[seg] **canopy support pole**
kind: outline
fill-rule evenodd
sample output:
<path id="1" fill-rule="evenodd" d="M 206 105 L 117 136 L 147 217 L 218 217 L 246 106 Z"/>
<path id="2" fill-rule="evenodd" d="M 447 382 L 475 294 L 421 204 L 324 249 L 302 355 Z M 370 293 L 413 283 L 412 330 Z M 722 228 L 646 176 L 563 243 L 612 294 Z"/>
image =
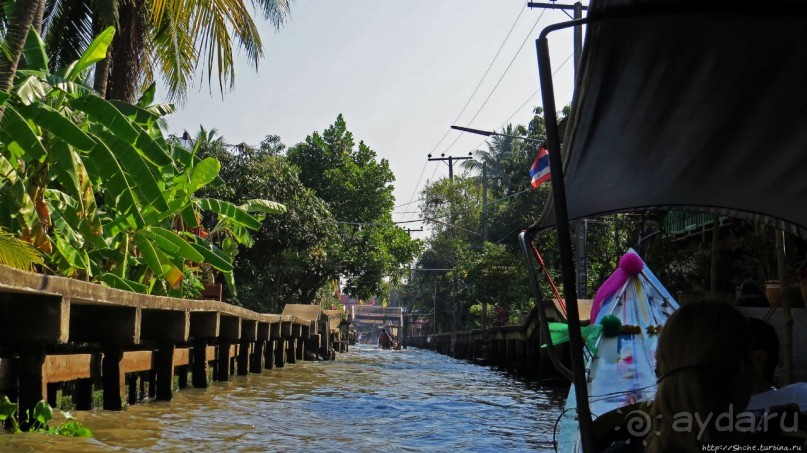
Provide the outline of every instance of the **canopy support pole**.
<path id="1" fill-rule="evenodd" d="M 560 143 L 548 46 L 546 35 L 550 30 L 545 28 L 536 42 L 540 81 L 545 118 L 548 151 L 550 156 L 550 169 L 552 176 L 552 190 L 554 197 L 556 218 L 565 296 L 567 307 L 570 342 L 570 354 L 577 411 L 583 449 L 583 453 L 595 451 L 595 445 L 593 425 L 589 404 L 586 378 L 583 355 L 583 343 L 580 327 L 579 313 L 576 290 L 575 268 L 567 208 Z"/>

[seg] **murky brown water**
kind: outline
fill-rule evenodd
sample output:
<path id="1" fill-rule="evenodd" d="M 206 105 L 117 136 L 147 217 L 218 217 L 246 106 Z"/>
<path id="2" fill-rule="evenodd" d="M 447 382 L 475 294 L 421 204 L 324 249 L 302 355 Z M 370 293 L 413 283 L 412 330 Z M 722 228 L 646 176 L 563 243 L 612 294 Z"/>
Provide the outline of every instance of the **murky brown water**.
<path id="1" fill-rule="evenodd" d="M 552 430 L 560 413 L 565 391 L 545 389 L 516 380 L 502 373 L 417 348 L 400 351 L 381 350 L 374 346 L 359 346 L 329 362 L 299 362 L 281 369 L 265 370 L 262 375 L 236 376 L 226 383 L 214 382 L 208 390 L 185 389 L 177 393 L 172 402 L 153 402 L 132 406 L 120 413 L 103 411 L 77 412 L 75 416 L 94 432 L 95 439 L 68 439 L 38 434 L 0 435 L 0 451 L 240 451 L 502 451 L 552 451 Z"/>

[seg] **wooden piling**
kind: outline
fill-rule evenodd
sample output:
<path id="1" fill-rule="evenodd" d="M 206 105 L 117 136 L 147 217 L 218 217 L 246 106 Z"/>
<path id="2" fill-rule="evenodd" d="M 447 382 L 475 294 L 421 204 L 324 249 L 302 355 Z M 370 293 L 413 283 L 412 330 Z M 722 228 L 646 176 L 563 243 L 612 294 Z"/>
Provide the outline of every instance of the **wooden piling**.
<path id="1" fill-rule="evenodd" d="M 110 347 L 105 349 L 102 362 L 103 409 L 108 410 L 114 410 L 119 411 L 123 409 L 123 393 L 124 395 L 123 382 L 124 376 L 121 372 L 120 363 L 123 357 L 123 351 L 118 347 Z"/>
<path id="2" fill-rule="evenodd" d="M 207 358 L 207 340 L 203 337 L 194 339 L 192 354 L 192 384 L 194 388 L 208 388 L 208 380 L 209 366 Z"/>
<path id="3" fill-rule="evenodd" d="M 242 338 L 240 344 L 238 352 L 237 365 L 237 374 L 241 376 L 245 376 L 249 373 L 248 364 L 249 364 L 250 348 L 251 342 Z"/>
<path id="4" fill-rule="evenodd" d="M 173 396 L 174 365 L 173 367 L 174 353 L 176 346 L 172 343 L 162 343 L 155 354 L 156 376 L 156 392 L 155 396 L 158 401 L 171 401 Z"/>
<path id="5" fill-rule="evenodd" d="M 262 371 L 263 365 L 265 341 L 257 341 L 254 345 L 254 350 L 250 357 L 250 372 L 253 373 L 260 374 Z"/>
<path id="6" fill-rule="evenodd" d="M 221 339 L 218 346 L 217 353 L 216 369 L 214 376 L 214 380 L 219 381 L 228 381 L 230 373 L 230 344 L 229 340 Z"/>
<path id="7" fill-rule="evenodd" d="M 286 356 L 286 341 L 281 338 L 275 342 L 275 365 L 278 369 L 284 367 L 286 359 L 285 354 Z"/>
<path id="8" fill-rule="evenodd" d="M 292 364 L 296 364 L 296 352 L 297 338 L 291 338 L 287 340 L 287 345 L 286 358 L 288 363 Z"/>

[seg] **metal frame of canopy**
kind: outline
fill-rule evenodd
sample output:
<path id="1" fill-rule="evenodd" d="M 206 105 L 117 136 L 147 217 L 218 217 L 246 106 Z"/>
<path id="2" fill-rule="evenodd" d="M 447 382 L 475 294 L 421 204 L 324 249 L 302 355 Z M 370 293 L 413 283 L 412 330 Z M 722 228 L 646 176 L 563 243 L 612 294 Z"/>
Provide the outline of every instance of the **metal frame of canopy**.
<path id="1" fill-rule="evenodd" d="M 782 16 L 784 10 L 797 11 L 803 15 L 805 6 L 789 2 L 772 2 L 762 10 L 758 2 L 743 1 L 731 2 L 708 1 L 704 2 L 660 1 L 656 2 L 632 2 L 626 5 L 615 6 L 605 11 L 591 10 L 587 18 L 558 23 L 545 28 L 536 41 L 540 81 L 545 117 L 547 145 L 550 156 L 555 222 L 557 226 L 565 297 L 568 313 L 572 373 L 583 451 L 594 452 L 595 444 L 593 422 L 588 401 L 587 381 L 585 373 L 583 354 L 583 341 L 581 336 L 575 279 L 575 269 L 563 167 L 547 36 L 551 32 L 575 26 L 616 19 L 637 18 L 661 15 L 717 13 L 726 13 L 728 8 L 732 14 L 758 17 L 762 15 Z M 528 267 L 533 270 L 532 260 L 527 245 L 542 226 L 536 223 L 520 235 L 522 249 L 528 262 Z M 540 294 L 534 281 L 533 289 L 540 307 Z M 703 209 L 720 209 L 713 207 L 706 207 Z M 807 225 L 799 225 L 804 229 Z"/>

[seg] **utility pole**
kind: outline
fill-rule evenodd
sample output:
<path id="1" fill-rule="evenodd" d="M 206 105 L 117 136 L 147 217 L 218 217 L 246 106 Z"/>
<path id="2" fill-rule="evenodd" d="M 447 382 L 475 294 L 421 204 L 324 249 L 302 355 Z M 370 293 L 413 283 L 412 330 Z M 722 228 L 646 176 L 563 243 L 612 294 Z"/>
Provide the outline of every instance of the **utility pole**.
<path id="1" fill-rule="evenodd" d="M 486 162 L 483 162 L 482 171 L 483 188 L 482 215 L 482 227 L 483 239 L 482 243 L 483 247 L 488 240 L 487 205 L 487 192 L 488 188 L 487 179 L 487 169 Z M 487 318 L 488 306 L 487 299 L 483 299 L 482 304 L 481 326 L 483 330 L 487 328 Z"/>
<path id="2" fill-rule="evenodd" d="M 467 157 L 459 157 L 451 156 L 445 157 L 445 153 L 441 153 L 441 158 L 432 158 L 431 154 L 428 155 L 428 161 L 447 161 L 449 169 L 449 178 L 453 183 L 453 167 L 454 161 L 468 160 L 472 158 L 472 154 L 473 153 L 469 152 Z"/>
<path id="3" fill-rule="evenodd" d="M 422 228 L 418 229 L 405 228 L 404 231 L 406 231 L 409 236 L 411 237 L 411 232 L 419 232 L 424 230 Z M 408 267 L 409 272 L 407 276 L 407 277 L 410 281 L 412 276 L 412 271 L 411 262 L 410 262 Z"/>
<path id="4" fill-rule="evenodd" d="M 423 230 L 422 228 L 418 229 L 405 228 L 404 230 L 411 238 L 411 232 L 422 232 Z"/>

